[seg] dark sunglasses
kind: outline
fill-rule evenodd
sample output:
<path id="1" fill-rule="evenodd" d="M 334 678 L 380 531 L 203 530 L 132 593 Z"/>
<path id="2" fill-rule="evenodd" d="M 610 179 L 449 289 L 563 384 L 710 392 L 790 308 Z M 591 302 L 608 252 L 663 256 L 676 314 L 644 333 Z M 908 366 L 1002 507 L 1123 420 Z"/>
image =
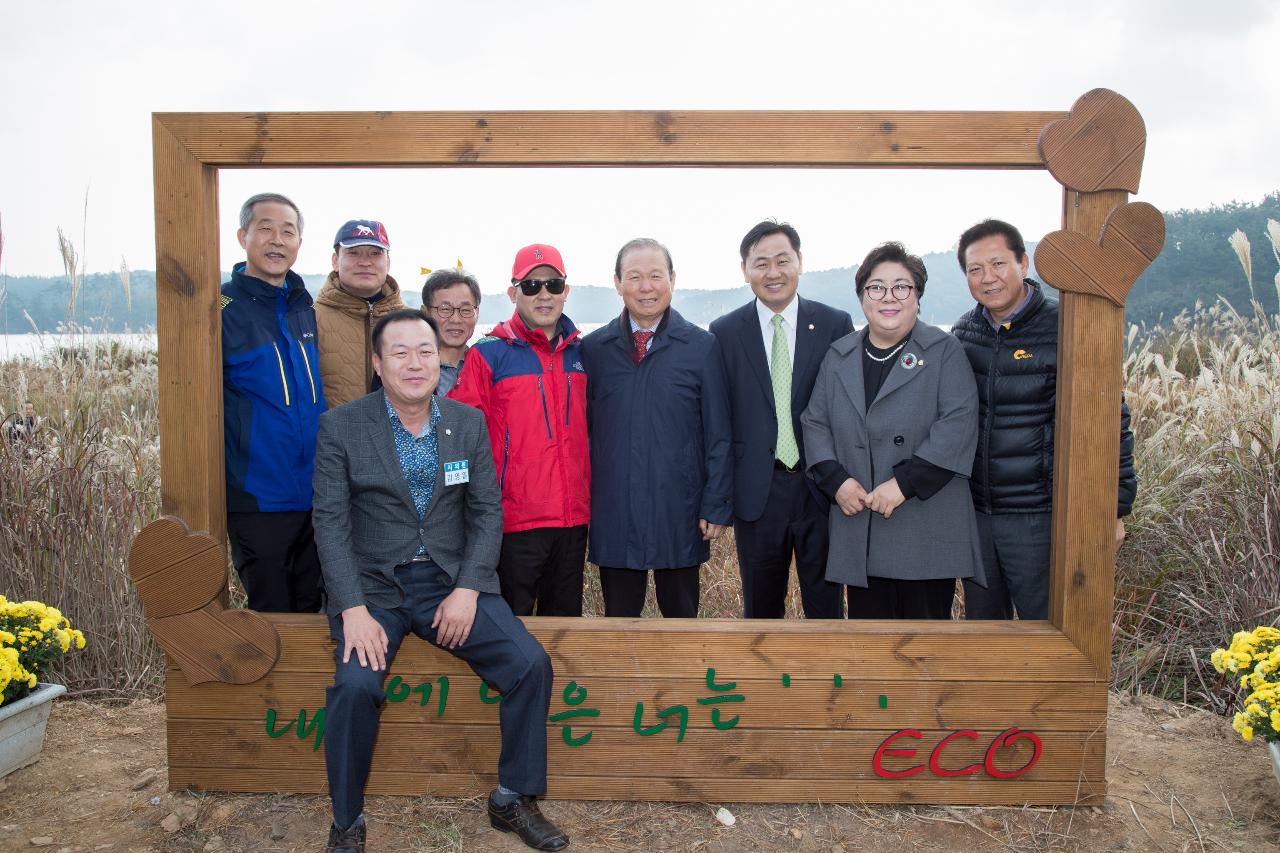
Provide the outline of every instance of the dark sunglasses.
<path id="1" fill-rule="evenodd" d="M 517 282 L 523 295 L 531 297 L 537 295 L 544 285 L 548 293 L 554 295 L 558 295 L 564 292 L 566 282 L 566 278 L 554 278 L 545 280 L 525 279 Z"/>

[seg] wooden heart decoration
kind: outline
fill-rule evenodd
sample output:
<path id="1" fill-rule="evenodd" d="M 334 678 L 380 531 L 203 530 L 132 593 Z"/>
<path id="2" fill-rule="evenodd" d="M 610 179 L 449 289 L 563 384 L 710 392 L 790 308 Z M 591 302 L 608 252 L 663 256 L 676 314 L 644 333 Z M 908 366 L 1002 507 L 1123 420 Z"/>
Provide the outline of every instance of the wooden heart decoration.
<path id="1" fill-rule="evenodd" d="M 226 556 L 222 545 L 203 532 L 192 533 L 183 521 L 174 517 L 161 517 L 140 531 L 130 548 L 129 569 L 147 615 L 148 626 L 157 642 L 181 668 L 190 685 L 214 680 L 236 684 L 252 683 L 270 672 L 280 655 L 281 641 L 274 626 L 253 610 L 227 610 L 217 596 L 227 584 Z"/>
<path id="2" fill-rule="evenodd" d="M 1045 281 L 1061 291 L 1101 296 L 1122 307 L 1134 282 L 1159 254 L 1165 242 L 1165 221 L 1159 210 L 1144 202 L 1123 204 L 1112 210 L 1102 228 L 1100 239 L 1096 242 L 1079 233 L 1061 230 L 1046 235 L 1036 247 L 1034 258 L 1036 271 Z"/>
<path id="3" fill-rule="evenodd" d="M 1038 139 L 1038 151 L 1048 170 L 1063 186 L 1076 191 L 1124 190 L 1130 193 L 1138 192 L 1145 150 L 1146 131 L 1143 119 L 1131 102 L 1111 90 L 1100 88 L 1086 93 L 1074 103 L 1067 117 L 1050 123 L 1043 128 Z"/>
<path id="4" fill-rule="evenodd" d="M 215 601 L 196 611 L 160 619 L 148 619 L 148 626 L 157 642 L 177 664 L 191 685 L 214 681 L 232 684 L 248 684 L 263 678 L 272 670 L 280 655 L 281 640 L 274 626 L 255 611 L 239 609 L 227 609 Z"/>
<path id="5" fill-rule="evenodd" d="M 135 538 L 130 550 L 129 561 L 130 573 L 149 618 L 162 618 L 197 609 L 214 599 L 227 583 L 226 559 L 222 548 L 207 535 L 192 535 L 184 523 L 177 518 L 163 517 L 147 525 Z"/>

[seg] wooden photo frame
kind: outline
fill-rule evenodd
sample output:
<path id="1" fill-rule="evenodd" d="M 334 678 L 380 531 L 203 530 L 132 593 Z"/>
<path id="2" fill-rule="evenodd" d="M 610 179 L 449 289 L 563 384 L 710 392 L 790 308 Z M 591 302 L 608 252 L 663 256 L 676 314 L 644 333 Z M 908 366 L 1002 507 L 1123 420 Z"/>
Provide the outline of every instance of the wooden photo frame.
<path id="1" fill-rule="evenodd" d="M 552 798 L 783 802 L 1088 803 L 1104 796 L 1124 301 L 1130 286 L 1163 245 L 1163 217 L 1147 204 L 1125 204 L 1137 189 L 1145 143 L 1143 119 L 1125 98 L 1101 88 L 1083 95 L 1068 112 L 787 112 L 783 111 L 176 113 L 153 114 L 163 518 L 140 532 L 129 561 L 154 635 L 169 654 L 166 688 L 170 787 L 265 792 L 325 792 L 322 704 L 333 674 L 332 647 L 324 617 L 227 610 L 219 297 L 218 171 L 227 168 L 346 167 L 746 167 L 1048 169 L 1062 185 L 1062 229 L 1040 240 L 1036 268 L 1061 296 L 1050 615 L 1049 621 L 967 622 L 526 619 L 557 669 L 549 721 L 550 793 Z M 498 741 L 496 701 L 463 664 L 411 637 L 393 665 L 369 793 L 475 795 L 494 784 Z"/>

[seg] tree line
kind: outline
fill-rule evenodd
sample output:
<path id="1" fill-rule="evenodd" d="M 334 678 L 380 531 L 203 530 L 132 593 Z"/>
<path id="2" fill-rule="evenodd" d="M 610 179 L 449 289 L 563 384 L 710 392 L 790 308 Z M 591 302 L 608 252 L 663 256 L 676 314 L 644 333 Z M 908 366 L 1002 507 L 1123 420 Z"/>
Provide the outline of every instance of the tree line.
<path id="1" fill-rule="evenodd" d="M 1179 210 L 1165 214 L 1167 233 L 1164 251 L 1135 284 L 1127 304 L 1127 321 L 1148 326 L 1166 323 L 1180 312 L 1224 298 L 1239 310 L 1248 312 L 1250 297 L 1249 284 L 1228 238 L 1239 228 L 1250 238 L 1255 296 L 1268 313 L 1278 313 L 1277 257 L 1266 237 L 1268 219 L 1280 220 L 1280 194 L 1277 190 L 1256 203 L 1235 201 L 1201 210 Z M 82 276 L 71 320 L 79 327 L 98 332 L 146 331 L 156 324 L 155 273 L 144 269 L 129 272 L 127 288 L 117 272 L 87 274 Z M 57 331 L 67 323 L 70 282 L 66 276 L 0 276 L 0 334 Z M 973 304 L 953 251 L 924 254 L 929 279 L 921 306 L 921 318 L 934 324 L 950 324 Z M 676 288 L 673 304 L 689 321 L 703 325 L 750 298 L 750 290 L 744 285 L 731 289 Z M 850 312 L 861 323 L 861 313 L 853 293 L 854 266 L 808 272 L 801 279 L 801 294 Z M 578 323 L 605 323 L 621 309 L 610 281 L 597 283 L 575 282 L 567 313 Z M 505 296 L 488 293 L 481 307 L 481 326 L 509 318 L 512 308 Z M 413 306 L 420 303 L 418 278 L 400 279 L 406 301 Z M 317 294 L 326 274 L 303 274 L 309 290 Z"/>

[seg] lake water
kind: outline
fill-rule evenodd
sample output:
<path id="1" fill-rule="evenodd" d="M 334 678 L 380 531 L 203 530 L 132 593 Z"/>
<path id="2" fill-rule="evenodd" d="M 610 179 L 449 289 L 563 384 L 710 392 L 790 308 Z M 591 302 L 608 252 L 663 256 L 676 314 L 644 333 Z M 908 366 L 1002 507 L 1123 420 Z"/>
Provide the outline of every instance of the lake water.
<path id="1" fill-rule="evenodd" d="M 23 359 L 38 359 L 46 353 L 63 347 L 94 348 L 114 342 L 125 348 L 141 351 L 157 349 L 157 336 L 153 333 L 123 334 L 107 333 L 27 333 L 0 335 L 0 360 Z"/>

